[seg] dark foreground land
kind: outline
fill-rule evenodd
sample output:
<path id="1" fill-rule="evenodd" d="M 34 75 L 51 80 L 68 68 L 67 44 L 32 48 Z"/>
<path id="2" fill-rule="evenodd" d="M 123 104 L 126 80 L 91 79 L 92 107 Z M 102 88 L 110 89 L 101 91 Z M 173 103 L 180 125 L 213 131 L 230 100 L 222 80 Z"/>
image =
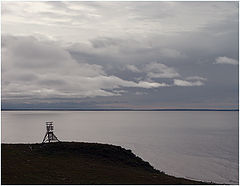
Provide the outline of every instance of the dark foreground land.
<path id="1" fill-rule="evenodd" d="M 2 173 L 1 178 L 2 184 L 207 184 L 207 183 L 190 180 L 182 178 L 178 178 L 167 175 L 155 169 L 147 162 L 136 156 L 129 150 L 121 148 L 123 147 L 104 144 L 72 142 L 58 142 L 60 143 L 43 144 L 2 144 Z"/>

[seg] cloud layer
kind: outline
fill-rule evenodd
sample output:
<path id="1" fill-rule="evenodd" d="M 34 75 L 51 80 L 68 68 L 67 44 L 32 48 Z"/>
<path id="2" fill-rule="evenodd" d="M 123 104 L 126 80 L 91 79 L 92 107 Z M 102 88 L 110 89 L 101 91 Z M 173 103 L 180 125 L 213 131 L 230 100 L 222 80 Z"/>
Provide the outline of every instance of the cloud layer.
<path id="1" fill-rule="evenodd" d="M 3 62 L 2 70 L 3 74 L 3 99 L 16 98 L 55 98 L 53 97 L 62 98 L 80 98 L 85 97 L 108 96 L 120 95 L 119 93 L 115 93 L 114 90 L 124 87 L 153 88 L 168 86 L 164 83 L 141 81 L 136 82 L 122 79 L 116 76 L 107 75 L 104 71 L 103 67 L 99 65 L 89 64 L 73 59 L 67 50 L 64 49 L 51 42 L 42 42 L 32 37 L 21 37 L 3 36 L 3 49 L 2 47 Z"/>
<path id="2" fill-rule="evenodd" d="M 114 107 L 165 107 L 219 107 L 223 108 L 234 107 L 238 105 L 238 57 L 238 4 L 234 2 L 67 2 L 2 2 L 2 97 L 3 107 L 36 107 L 42 104 L 47 107 L 106 107 L 110 105 Z M 54 106 L 55 102 L 60 104 Z"/>
<path id="3" fill-rule="evenodd" d="M 216 58 L 215 64 L 227 64 L 234 65 L 238 65 L 238 61 L 235 59 L 229 58 L 225 56 L 221 57 Z"/>

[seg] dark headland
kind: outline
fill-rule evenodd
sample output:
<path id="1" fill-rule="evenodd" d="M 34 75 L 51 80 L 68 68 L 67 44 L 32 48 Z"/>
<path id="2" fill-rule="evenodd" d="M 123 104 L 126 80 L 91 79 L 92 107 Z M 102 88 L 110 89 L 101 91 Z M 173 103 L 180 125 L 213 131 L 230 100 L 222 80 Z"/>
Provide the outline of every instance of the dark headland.
<path id="1" fill-rule="evenodd" d="M 119 146 L 104 144 L 76 142 L 57 142 L 59 143 L 41 144 L 2 144 L 2 159 L 1 163 L 2 173 L 1 178 L 2 184 L 83 184 L 174 184 L 210 184 L 208 183 L 170 176 L 160 171 L 155 169 L 147 162 L 138 157 L 131 152 L 131 150 L 127 150 Z"/>

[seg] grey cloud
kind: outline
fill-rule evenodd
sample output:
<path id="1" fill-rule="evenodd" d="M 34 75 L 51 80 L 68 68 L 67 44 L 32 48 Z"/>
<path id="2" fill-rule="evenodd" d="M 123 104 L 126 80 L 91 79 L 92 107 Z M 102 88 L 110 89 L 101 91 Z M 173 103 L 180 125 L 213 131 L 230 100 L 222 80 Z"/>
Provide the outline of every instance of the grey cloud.
<path id="1" fill-rule="evenodd" d="M 92 65 L 82 62 L 76 62 L 67 51 L 53 43 L 48 43 L 39 41 L 31 37 L 19 37 L 3 36 L 4 40 L 6 44 L 3 53 L 3 59 L 2 63 L 4 71 L 3 72 L 3 91 L 2 95 L 4 99 L 11 97 L 13 98 L 42 97 L 46 98 L 57 97 L 61 98 L 76 97 L 114 96 L 120 95 L 121 91 L 115 92 L 109 92 L 117 88 L 126 87 L 153 88 L 167 86 L 165 83 L 149 82 L 145 81 L 133 82 L 135 81 L 124 80 L 115 76 L 108 76 L 104 71 L 103 66 L 92 64 Z M 30 79 L 30 83 L 26 83 L 26 79 Z M 34 70 L 34 74 L 30 73 Z M 30 75 L 24 74 L 26 72 Z"/>
<path id="2" fill-rule="evenodd" d="M 140 71 L 136 66 L 132 65 L 126 65 L 126 69 L 127 69 L 133 72 L 140 72 Z"/>
<path id="3" fill-rule="evenodd" d="M 174 85 L 179 86 L 187 86 L 185 87 L 192 86 L 202 86 L 203 84 L 203 82 L 199 81 L 194 81 L 192 82 L 184 80 L 176 79 L 174 79 Z"/>
<path id="4" fill-rule="evenodd" d="M 137 91 L 137 92 L 134 93 L 139 96 L 148 94 L 145 92 L 141 92 Z"/>
<path id="5" fill-rule="evenodd" d="M 47 2 L 43 2 L 46 3 L 46 4 L 51 6 L 55 9 L 57 9 L 60 10 L 58 9 L 67 10 L 70 8 L 67 7 L 67 3 L 58 1 L 49 1 Z"/>
<path id="6" fill-rule="evenodd" d="M 94 48 L 104 48 L 106 47 L 119 45 L 121 42 L 121 40 L 119 39 L 110 38 L 104 37 L 100 37 L 102 38 L 98 38 L 90 41 L 92 44 Z"/>
<path id="7" fill-rule="evenodd" d="M 147 76 L 150 78 L 173 78 L 181 76 L 179 74 L 174 68 L 166 66 L 166 65 L 159 63 L 149 63 L 151 64 L 147 64 L 144 70 L 145 70 L 146 73 L 147 71 Z"/>
<path id="8" fill-rule="evenodd" d="M 3 42 L 7 45 L 6 47 L 8 51 L 6 51 L 6 53 L 10 54 L 2 57 L 4 58 L 8 57 L 8 61 L 7 65 L 17 66 L 21 66 L 23 68 L 46 68 L 46 64 L 49 67 L 54 67 L 57 65 L 63 65 L 64 62 L 70 58 L 69 54 L 53 44 L 46 43 L 37 41 L 35 38 L 31 37 L 18 37 L 7 36 L 2 38 L 8 40 Z"/>
<path id="9" fill-rule="evenodd" d="M 230 57 L 222 56 L 224 57 L 219 57 L 215 59 L 215 64 L 225 64 L 234 65 L 238 65 L 238 61 L 236 59 L 228 58 Z"/>
<path id="10" fill-rule="evenodd" d="M 179 58 L 177 59 L 181 58 L 184 58 L 185 56 L 186 55 L 175 49 L 163 48 L 161 49 L 160 50 L 160 55 L 167 58 Z"/>
<path id="11" fill-rule="evenodd" d="M 192 77 L 187 77 L 186 80 L 195 80 L 206 81 L 208 79 L 203 77 L 197 76 L 190 76 Z"/>

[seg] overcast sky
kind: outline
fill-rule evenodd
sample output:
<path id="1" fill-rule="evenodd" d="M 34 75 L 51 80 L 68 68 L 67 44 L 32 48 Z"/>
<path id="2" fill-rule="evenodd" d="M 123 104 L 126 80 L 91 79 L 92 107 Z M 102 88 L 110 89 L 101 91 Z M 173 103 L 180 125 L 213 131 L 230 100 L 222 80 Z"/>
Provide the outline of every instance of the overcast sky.
<path id="1" fill-rule="evenodd" d="M 2 2 L 2 108 L 238 108 L 238 40 L 238 2 Z"/>

